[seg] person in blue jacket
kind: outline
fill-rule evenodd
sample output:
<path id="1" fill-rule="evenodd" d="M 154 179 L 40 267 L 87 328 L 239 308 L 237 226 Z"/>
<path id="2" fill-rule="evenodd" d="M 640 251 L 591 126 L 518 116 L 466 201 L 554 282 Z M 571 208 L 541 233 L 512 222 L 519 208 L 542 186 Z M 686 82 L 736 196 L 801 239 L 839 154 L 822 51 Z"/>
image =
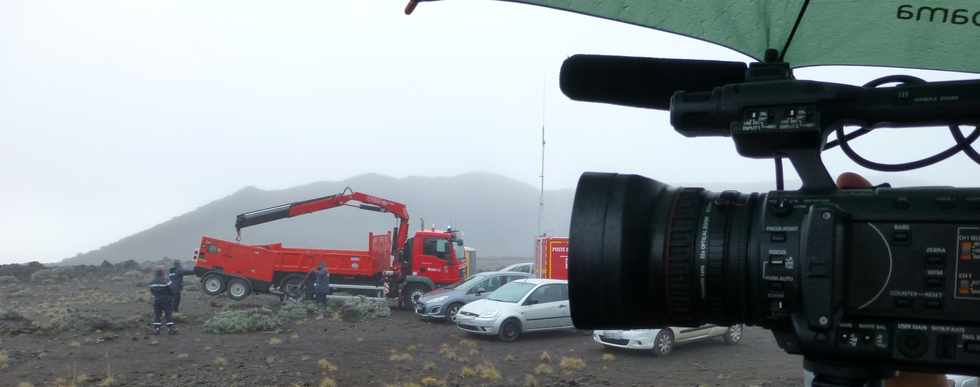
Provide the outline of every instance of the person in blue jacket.
<path id="1" fill-rule="evenodd" d="M 194 270 L 190 269 L 183 269 L 179 260 L 175 260 L 172 267 L 169 271 L 169 280 L 173 283 L 175 291 L 173 298 L 173 313 L 179 313 L 179 309 L 181 300 L 181 295 L 183 287 L 183 276 L 194 274 Z"/>
<path id="2" fill-rule="evenodd" d="M 326 268 L 324 263 L 320 262 L 319 266 L 312 274 L 313 288 L 314 298 L 316 303 L 325 307 L 327 300 L 327 296 L 330 292 L 330 275 Z"/>
<path id="3" fill-rule="evenodd" d="M 172 281 L 168 277 L 167 271 L 163 267 L 159 267 L 154 272 L 154 278 L 149 287 L 151 293 L 153 297 L 153 303 L 154 321 L 152 325 L 155 334 L 159 334 L 163 326 L 167 327 L 168 331 L 171 335 L 176 334 L 176 327 L 172 317 L 174 296 L 177 292 Z"/>

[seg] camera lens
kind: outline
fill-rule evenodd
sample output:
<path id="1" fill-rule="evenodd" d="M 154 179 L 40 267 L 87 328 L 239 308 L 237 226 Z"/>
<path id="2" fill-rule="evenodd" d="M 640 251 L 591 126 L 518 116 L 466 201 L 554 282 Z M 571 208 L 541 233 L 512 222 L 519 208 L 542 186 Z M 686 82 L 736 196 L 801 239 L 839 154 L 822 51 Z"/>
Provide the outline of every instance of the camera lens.
<path id="1" fill-rule="evenodd" d="M 748 295 L 746 266 L 753 207 L 759 201 L 757 194 L 745 195 L 732 191 L 715 193 L 699 188 L 674 187 L 637 175 L 586 173 L 578 181 L 570 227 L 569 286 L 572 317 L 576 327 L 584 329 L 631 328 L 674 326 L 695 326 L 707 323 L 731 325 L 745 320 Z"/>

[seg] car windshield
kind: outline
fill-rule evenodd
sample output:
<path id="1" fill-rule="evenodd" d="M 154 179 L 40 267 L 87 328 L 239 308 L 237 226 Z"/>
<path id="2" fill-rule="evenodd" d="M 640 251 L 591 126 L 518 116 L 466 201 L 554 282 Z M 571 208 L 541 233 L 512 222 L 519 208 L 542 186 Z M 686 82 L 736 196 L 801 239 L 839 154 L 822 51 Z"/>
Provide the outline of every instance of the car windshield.
<path id="1" fill-rule="evenodd" d="M 463 291 L 467 291 L 479 284 L 485 281 L 488 276 L 484 275 L 474 275 L 463 281 L 460 281 L 450 286 L 452 288 Z"/>
<path id="2" fill-rule="evenodd" d="M 529 291 L 535 287 L 535 285 L 527 282 L 519 281 L 506 284 L 490 294 L 487 299 L 497 301 L 515 303 L 524 297 Z"/>

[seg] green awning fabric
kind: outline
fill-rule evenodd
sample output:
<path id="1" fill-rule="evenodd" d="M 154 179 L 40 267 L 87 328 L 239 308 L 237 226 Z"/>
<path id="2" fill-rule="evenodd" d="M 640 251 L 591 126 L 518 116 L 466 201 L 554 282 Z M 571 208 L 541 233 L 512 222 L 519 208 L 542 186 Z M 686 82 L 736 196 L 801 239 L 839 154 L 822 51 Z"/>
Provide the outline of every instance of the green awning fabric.
<path id="1" fill-rule="evenodd" d="M 564 10 L 671 32 L 719 44 L 761 60 L 767 48 L 785 50 L 783 59 L 795 67 L 822 65 L 863 65 L 945 70 L 980 73 L 980 0 L 901 0 L 897 1 L 859 0 L 549 0 L 505 0 Z"/>

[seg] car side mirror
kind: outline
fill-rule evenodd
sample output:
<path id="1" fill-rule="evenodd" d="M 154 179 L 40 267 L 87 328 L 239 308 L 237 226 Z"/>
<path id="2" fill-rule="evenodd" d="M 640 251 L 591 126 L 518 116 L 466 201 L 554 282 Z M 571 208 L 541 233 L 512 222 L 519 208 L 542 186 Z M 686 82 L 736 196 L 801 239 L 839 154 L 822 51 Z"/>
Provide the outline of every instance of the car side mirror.
<path id="1" fill-rule="evenodd" d="M 461 239 L 456 239 L 455 243 L 456 243 L 457 246 L 464 246 L 464 241 Z"/>
<path id="2" fill-rule="evenodd" d="M 539 303 L 539 301 L 535 299 L 529 299 L 523 304 L 526 305 L 535 305 Z"/>
<path id="3" fill-rule="evenodd" d="M 479 288 L 475 289 L 475 294 L 480 295 L 488 291 L 486 289 L 481 287 L 482 288 Z"/>

